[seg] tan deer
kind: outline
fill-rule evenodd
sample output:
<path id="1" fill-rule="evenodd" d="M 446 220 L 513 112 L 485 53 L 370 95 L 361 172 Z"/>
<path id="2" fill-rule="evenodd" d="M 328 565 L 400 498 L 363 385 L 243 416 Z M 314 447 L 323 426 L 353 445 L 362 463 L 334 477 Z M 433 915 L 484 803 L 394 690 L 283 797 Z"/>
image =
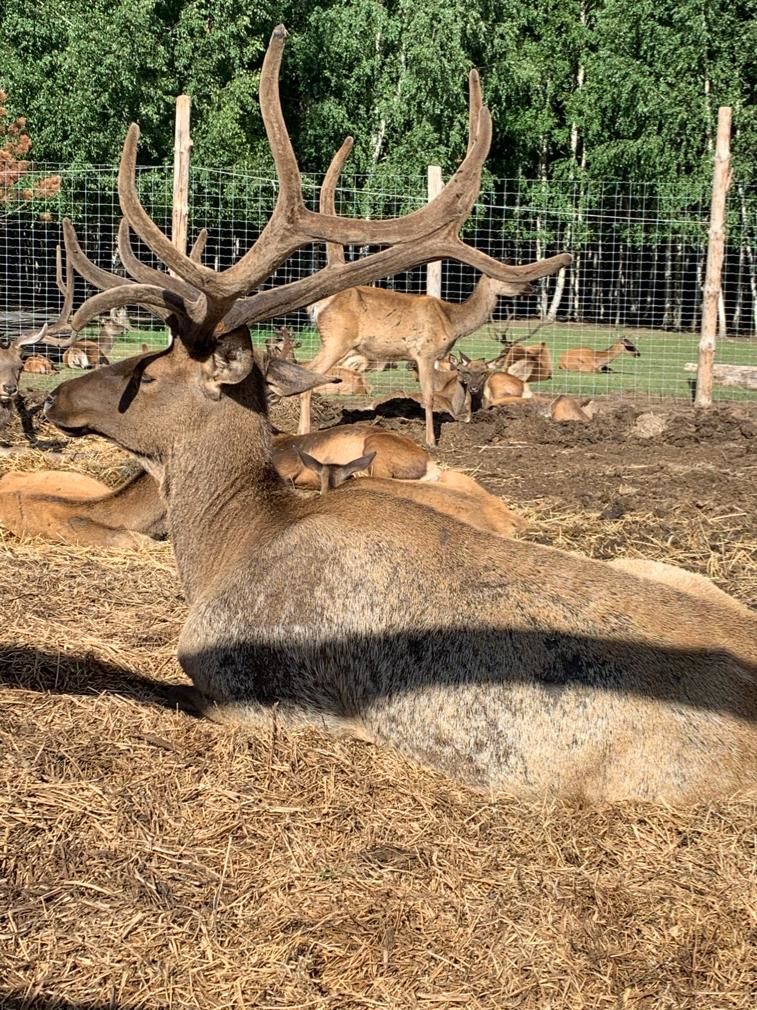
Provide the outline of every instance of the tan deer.
<path id="1" fill-rule="evenodd" d="M 502 371 L 493 371 L 499 358 L 492 361 L 482 358 L 472 360 L 462 352 L 458 372 L 459 380 L 469 393 L 471 410 L 477 410 L 483 407 L 494 406 L 509 402 L 513 399 L 530 398 L 533 394 L 524 378 Z M 529 362 L 524 374 L 527 378 L 532 368 Z"/>
<path id="2" fill-rule="evenodd" d="M 371 386 L 360 372 L 346 367 L 333 366 L 325 374 L 337 380 L 338 384 L 315 387 L 314 391 L 328 395 L 346 396 L 369 395 L 371 390 Z"/>
<path id="3" fill-rule="evenodd" d="M 126 549 L 145 546 L 154 538 L 165 534 L 164 509 L 156 482 L 145 472 L 113 489 L 89 476 L 65 471 L 38 471 L 34 472 L 8 472 L 0 478 L 0 524 L 17 536 L 25 538 L 38 537 L 58 543 Z"/>
<path id="4" fill-rule="evenodd" d="M 68 321 L 73 304 L 74 292 L 74 276 L 72 267 L 68 263 L 65 284 L 62 278 L 62 261 L 61 248 L 56 248 L 56 270 L 58 283 L 64 295 L 64 302 L 57 319 L 44 324 L 39 330 L 22 333 L 14 338 L 0 334 L 0 405 L 12 405 L 18 394 L 18 383 L 26 359 L 44 357 L 58 362 L 76 337 L 69 330 Z M 41 364 L 36 363 L 27 370 L 40 374 Z M 61 338 L 55 335 L 65 331 L 68 336 Z"/>
<path id="5" fill-rule="evenodd" d="M 359 457 L 371 455 L 371 462 L 365 466 L 371 476 L 404 480 L 423 480 L 438 476 L 438 469 L 426 450 L 398 432 L 386 431 L 368 424 L 350 424 L 302 435 L 278 434 L 273 436 L 272 457 L 275 468 L 282 477 L 302 487 L 318 487 L 318 482 L 312 472 L 302 463 L 301 453 L 308 454 L 322 464 L 346 466 Z"/>
<path id="6" fill-rule="evenodd" d="M 22 370 L 24 373 L 37 374 L 54 374 L 57 370 L 54 364 L 47 357 L 40 355 L 31 355 L 23 360 Z"/>
<path id="7" fill-rule="evenodd" d="M 276 328 L 276 336 L 271 338 L 267 338 L 265 342 L 266 349 L 270 355 L 276 356 L 296 363 L 295 350 L 301 346 L 301 342 L 295 339 L 287 326 L 281 326 Z"/>
<path id="8" fill-rule="evenodd" d="M 585 373 L 606 373 L 611 372 L 610 363 L 623 354 L 627 353 L 636 358 L 640 357 L 640 352 L 628 338 L 623 337 L 605 350 L 598 351 L 587 348 L 576 348 L 570 349 L 563 353 L 559 360 L 559 368 L 563 370 Z"/>
<path id="9" fill-rule="evenodd" d="M 447 355 L 456 341 L 480 328 L 490 317 L 500 297 L 511 297 L 529 292 L 531 286 L 524 280 L 504 280 L 486 274 L 484 261 L 480 261 L 483 274 L 470 297 L 461 303 L 453 303 L 431 296 L 413 295 L 361 285 L 313 303 L 311 311 L 321 339 L 321 348 L 309 365 L 314 369 L 330 373 L 334 364 L 352 351 L 384 361 L 410 360 L 416 362 L 426 422 L 426 441 L 429 446 L 435 445 L 434 418 L 434 361 Z M 321 189 L 320 210 L 327 214 L 334 214 L 336 182 L 353 143 L 349 138 L 334 159 Z M 309 432 L 311 392 L 303 393 L 299 433 Z M 327 256 L 330 264 L 344 263 L 344 248 L 337 243 L 327 243 Z M 470 118 L 478 114 L 479 100 L 477 95 L 471 102 Z"/>
<path id="10" fill-rule="evenodd" d="M 748 618 L 753 618 L 754 614 L 747 606 L 723 591 L 708 578 L 698 573 L 692 572 L 677 566 L 655 560 L 621 557 L 607 562 L 610 566 L 630 573 L 641 578 L 665 584 L 684 593 L 722 605 L 734 608 Z"/>
<path id="11" fill-rule="evenodd" d="M 539 382 L 549 380 L 552 375 L 552 365 L 551 352 L 544 341 L 537 345 L 525 345 L 515 344 L 508 348 L 499 358 L 495 359 L 494 368 L 506 372 L 512 372 L 513 366 L 520 362 L 524 362 L 530 366 L 527 371 L 527 379 L 531 382 Z"/>
<path id="12" fill-rule="evenodd" d="M 442 515 L 449 516 L 474 529 L 500 537 L 507 538 L 525 529 L 527 524 L 523 518 L 505 506 L 501 500 L 485 491 L 475 480 L 455 471 L 443 471 L 437 484 L 414 481 L 368 478 L 360 484 L 371 491 L 418 503 Z M 371 468 L 375 454 L 371 452 L 345 464 L 323 463 L 299 449 L 302 462 L 319 480 L 321 494 L 334 490 L 355 473 Z"/>
<path id="13" fill-rule="evenodd" d="M 447 414 L 455 420 L 469 422 L 471 417 L 471 399 L 469 391 L 461 380 L 458 368 L 447 359 L 443 359 L 438 369 L 435 361 L 432 376 L 433 397 L 432 402 L 432 418 L 435 413 Z M 404 405 L 411 401 L 425 407 L 424 394 L 406 390 L 393 390 L 374 400 L 371 406 L 375 410 L 390 405 L 401 410 Z"/>
<path id="14" fill-rule="evenodd" d="M 109 363 L 98 342 L 91 340 L 78 340 L 66 349 L 63 355 L 63 365 L 68 368 L 75 369 L 87 369 L 104 366 Z"/>
<path id="15" fill-rule="evenodd" d="M 277 82 L 285 31 L 275 29 L 260 73 L 261 111 L 280 180 L 276 208 L 256 244 L 229 268 L 218 273 L 179 251 L 143 210 L 134 181 L 139 128 L 130 126 L 119 172 L 119 197 L 128 224 L 173 274 L 157 270 L 154 282 L 118 283 L 85 301 L 72 320 L 75 331 L 107 306 L 141 303 L 168 314 L 174 340 L 169 348 L 82 374 L 59 385 L 46 402 L 47 418 L 67 434 L 98 433 L 145 460 L 159 477 L 171 542 L 189 610 L 178 644 L 178 659 L 194 686 L 176 692 L 176 701 L 220 721 L 264 728 L 310 725 L 374 740 L 485 790 L 601 800 L 640 799 L 679 803 L 752 790 L 757 786 L 757 620 L 735 609 L 541 544 L 491 537 L 420 504 L 364 486 L 371 478 L 348 482 L 333 493 L 304 500 L 274 471 L 264 383 L 295 394 L 324 380 L 297 365 L 272 359 L 265 374 L 254 356 L 248 326 L 328 297 L 347 285 L 448 255 L 484 263 L 453 239 L 474 202 L 490 137 L 490 118 L 483 107 L 473 119 L 468 155 L 441 195 L 405 220 L 363 221 L 313 213 L 304 205 L 297 166 L 278 102 Z M 272 272 L 300 245 L 321 241 L 382 247 L 377 253 L 280 286 L 265 286 Z M 524 279 L 559 265 L 520 268 L 485 263 L 503 279 Z M 97 276 L 65 224 L 68 250 L 84 276 Z"/>

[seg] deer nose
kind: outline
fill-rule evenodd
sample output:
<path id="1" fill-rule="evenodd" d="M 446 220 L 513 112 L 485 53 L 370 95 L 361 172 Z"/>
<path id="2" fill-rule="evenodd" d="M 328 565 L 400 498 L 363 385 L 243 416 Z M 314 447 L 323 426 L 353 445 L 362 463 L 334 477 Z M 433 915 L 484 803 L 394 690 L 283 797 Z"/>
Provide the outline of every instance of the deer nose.
<path id="1" fill-rule="evenodd" d="M 4 383 L 2 387 L 3 393 L 9 396 L 13 396 L 17 393 L 18 389 L 17 384 L 10 384 Z"/>
<path id="2" fill-rule="evenodd" d="M 43 414 L 47 415 L 47 412 L 53 407 L 56 398 L 54 394 L 50 393 L 46 398 L 43 405 Z"/>

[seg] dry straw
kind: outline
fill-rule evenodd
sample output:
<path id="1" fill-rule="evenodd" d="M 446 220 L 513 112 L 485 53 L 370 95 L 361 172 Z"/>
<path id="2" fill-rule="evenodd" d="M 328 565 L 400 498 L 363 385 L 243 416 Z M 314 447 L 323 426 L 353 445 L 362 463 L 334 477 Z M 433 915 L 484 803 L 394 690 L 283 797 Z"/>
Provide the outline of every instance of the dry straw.
<path id="1" fill-rule="evenodd" d="M 754 805 L 730 802 L 681 812 L 630 804 L 595 809 L 503 800 L 496 803 L 425 771 L 387 750 L 307 732 L 290 736 L 280 729 L 252 738 L 170 711 L 160 685 L 182 679 L 173 652 L 185 611 L 168 544 L 134 554 L 16 542 L 8 535 L 0 545 L 0 680 L 0 1006 L 318 1010 L 414 1010 L 418 1008 L 609 1010 L 753 1010 L 757 988 L 757 860 Z M 647 535 L 638 515 L 608 521 L 529 496 L 518 489 L 533 522 L 532 537 L 601 554 L 622 537 L 629 552 L 690 564 L 747 598 L 757 582 L 757 562 L 748 542 L 722 539 L 714 550 L 714 530 L 681 522 L 679 547 Z M 124 457 L 93 439 L 68 446 L 58 462 L 114 482 L 123 472 Z M 39 452 L 1 461 L 0 465 L 33 468 L 46 463 Z"/>

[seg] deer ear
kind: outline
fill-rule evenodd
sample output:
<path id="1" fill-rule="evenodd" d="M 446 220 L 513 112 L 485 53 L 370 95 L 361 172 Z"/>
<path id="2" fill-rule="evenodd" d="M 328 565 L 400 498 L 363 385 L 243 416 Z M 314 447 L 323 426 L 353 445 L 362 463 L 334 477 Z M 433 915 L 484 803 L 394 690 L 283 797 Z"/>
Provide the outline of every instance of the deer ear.
<path id="1" fill-rule="evenodd" d="M 321 462 L 302 450 L 298 447 L 295 447 L 295 451 L 303 464 L 309 469 L 320 476 L 324 466 Z"/>
<path id="2" fill-rule="evenodd" d="M 462 365 L 466 365 L 470 364 L 471 359 L 463 352 L 461 350 L 459 360 Z"/>
<path id="3" fill-rule="evenodd" d="M 245 328 L 218 336 L 215 340 L 211 354 L 203 363 L 204 390 L 211 399 L 220 399 L 223 385 L 235 385 L 243 381 L 250 373 L 254 364 L 254 358 L 250 336 Z"/>
<path id="4" fill-rule="evenodd" d="M 338 472 L 338 484 L 344 483 L 352 474 L 369 468 L 373 462 L 376 452 L 372 451 L 339 467 Z"/>
<path id="5" fill-rule="evenodd" d="M 295 395 L 325 384 L 340 383 L 340 379 L 315 372 L 293 362 L 279 358 L 270 357 L 264 368 L 264 373 L 267 384 L 271 387 L 274 392 L 283 397 Z"/>

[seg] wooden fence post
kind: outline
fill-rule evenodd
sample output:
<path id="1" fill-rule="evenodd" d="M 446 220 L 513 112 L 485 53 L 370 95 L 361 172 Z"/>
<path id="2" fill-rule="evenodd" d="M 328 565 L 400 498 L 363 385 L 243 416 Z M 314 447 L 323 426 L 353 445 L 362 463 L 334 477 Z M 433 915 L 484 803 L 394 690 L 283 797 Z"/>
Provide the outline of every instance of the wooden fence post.
<path id="1" fill-rule="evenodd" d="M 718 125 L 712 191 L 708 248 L 705 281 L 703 293 L 701 335 L 699 345 L 695 402 L 695 407 L 710 407 L 712 403 L 713 369 L 718 319 L 718 306 L 721 289 L 721 274 L 724 255 L 725 233 L 725 210 L 727 193 L 730 183 L 730 142 L 732 111 L 731 107 L 720 107 L 718 111 Z"/>
<path id="2" fill-rule="evenodd" d="M 441 299 L 442 264 L 441 260 L 427 263 L 427 271 L 426 294 Z M 440 166 L 429 164 L 427 172 L 428 198 L 429 202 L 437 196 L 443 189 L 442 171 Z"/>
<path id="3" fill-rule="evenodd" d="M 173 194 L 172 219 L 172 242 L 182 253 L 186 253 L 188 225 L 190 153 L 192 145 L 190 130 L 191 97 L 187 95 L 179 95 L 176 100 Z"/>

